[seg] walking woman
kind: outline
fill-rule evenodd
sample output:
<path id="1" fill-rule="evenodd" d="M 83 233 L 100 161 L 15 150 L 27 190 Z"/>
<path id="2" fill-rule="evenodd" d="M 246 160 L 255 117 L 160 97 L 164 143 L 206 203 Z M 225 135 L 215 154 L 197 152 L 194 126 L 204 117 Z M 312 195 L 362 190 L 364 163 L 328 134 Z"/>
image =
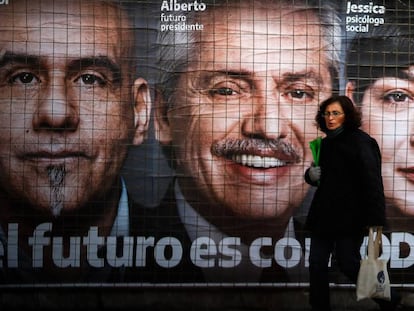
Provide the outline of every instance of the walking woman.
<path id="1" fill-rule="evenodd" d="M 385 226 L 385 203 L 381 167 L 381 154 L 376 140 L 360 129 L 361 123 L 361 115 L 354 105 L 351 99 L 345 96 L 334 96 L 321 103 L 315 119 L 318 128 L 327 135 L 322 140 L 318 166 L 313 165 L 305 171 L 305 182 L 317 187 L 308 215 L 306 224 L 311 233 L 311 240 L 309 264 L 310 280 L 310 304 L 314 311 L 330 311 L 329 274 L 328 264 L 331 254 L 334 253 L 340 269 L 352 282 L 356 284 L 360 265 L 360 248 L 369 226 Z M 397 303 L 394 301 L 376 300 L 382 310 L 395 310 Z"/>

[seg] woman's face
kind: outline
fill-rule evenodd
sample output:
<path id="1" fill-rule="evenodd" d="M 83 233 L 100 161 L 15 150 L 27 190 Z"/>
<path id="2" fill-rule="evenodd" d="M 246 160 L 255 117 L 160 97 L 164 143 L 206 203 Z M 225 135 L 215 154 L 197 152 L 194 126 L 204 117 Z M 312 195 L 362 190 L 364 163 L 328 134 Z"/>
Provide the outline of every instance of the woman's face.
<path id="1" fill-rule="evenodd" d="M 407 78 L 388 77 L 384 77 L 377 80 L 365 91 L 362 102 L 363 124 L 363 129 L 376 139 L 380 146 L 382 154 L 382 169 L 385 193 L 387 199 L 404 215 L 414 216 L 414 97 L 414 67 L 410 67 L 406 72 Z"/>
<path id="2" fill-rule="evenodd" d="M 334 130 L 340 127 L 341 127 L 345 120 L 345 115 L 341 105 L 337 102 L 335 102 L 327 106 L 324 112 L 325 123 L 328 130 Z"/>

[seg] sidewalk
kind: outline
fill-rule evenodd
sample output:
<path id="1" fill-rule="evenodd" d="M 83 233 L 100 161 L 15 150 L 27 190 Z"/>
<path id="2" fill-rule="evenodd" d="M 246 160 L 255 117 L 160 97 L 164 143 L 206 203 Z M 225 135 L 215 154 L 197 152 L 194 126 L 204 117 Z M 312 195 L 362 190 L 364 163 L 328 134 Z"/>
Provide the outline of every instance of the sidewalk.
<path id="1" fill-rule="evenodd" d="M 84 288 L 72 287 L 68 288 L 10 289 L 0 291 L 0 311 L 19 310 L 85 310 L 89 311 L 120 310 L 151 311 L 265 311 L 309 311 L 307 289 L 269 288 L 169 288 L 140 288 L 136 287 Z M 332 289 L 331 303 L 333 311 L 372 311 L 379 310 L 376 304 L 370 300 L 356 302 L 354 289 Z M 402 292 L 403 300 L 406 304 L 400 311 L 414 311 L 414 292 Z"/>

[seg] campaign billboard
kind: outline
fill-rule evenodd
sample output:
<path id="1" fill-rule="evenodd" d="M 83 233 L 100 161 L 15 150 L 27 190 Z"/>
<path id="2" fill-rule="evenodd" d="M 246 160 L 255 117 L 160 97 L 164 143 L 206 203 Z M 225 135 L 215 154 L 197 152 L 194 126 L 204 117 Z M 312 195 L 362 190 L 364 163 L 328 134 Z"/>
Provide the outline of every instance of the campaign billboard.
<path id="1" fill-rule="evenodd" d="M 325 134 L 314 125 L 319 103 L 333 95 L 348 95 L 362 112 L 362 129 L 377 140 L 382 156 L 382 175 L 386 205 L 387 224 L 384 229 L 382 258 L 389 260 L 390 278 L 395 285 L 411 286 L 414 260 L 413 210 L 412 115 L 413 87 L 412 83 L 411 36 L 413 5 L 408 1 L 258 1 L 181 1 L 135 0 L 93 1 L 0 0 L 0 269 L 0 286 L 106 285 L 111 286 L 243 286 L 306 287 L 309 283 L 309 252 L 311 240 L 306 220 L 316 187 L 305 182 L 304 173 L 314 160 L 309 142 Z M 347 286 L 351 282 L 338 274 L 334 256 L 331 261 L 334 285 Z M 365 254 L 366 242 L 361 245 L 361 254 Z"/>

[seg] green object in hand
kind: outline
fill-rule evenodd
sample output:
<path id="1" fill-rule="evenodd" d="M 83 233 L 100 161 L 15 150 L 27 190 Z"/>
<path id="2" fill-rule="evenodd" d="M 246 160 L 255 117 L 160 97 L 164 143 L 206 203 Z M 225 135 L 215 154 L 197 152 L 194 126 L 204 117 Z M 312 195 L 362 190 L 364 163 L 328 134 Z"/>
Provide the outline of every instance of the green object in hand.
<path id="1" fill-rule="evenodd" d="M 310 149 L 311 149 L 314 162 L 314 163 L 315 166 L 319 166 L 319 159 L 322 137 L 317 137 L 317 138 L 309 142 Z"/>

